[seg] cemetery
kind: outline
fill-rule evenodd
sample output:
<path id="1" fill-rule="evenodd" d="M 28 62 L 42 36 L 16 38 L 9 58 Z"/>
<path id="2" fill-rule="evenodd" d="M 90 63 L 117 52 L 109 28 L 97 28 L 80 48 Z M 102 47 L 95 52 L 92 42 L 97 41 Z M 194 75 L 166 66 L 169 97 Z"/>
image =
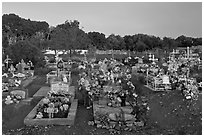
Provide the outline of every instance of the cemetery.
<path id="1" fill-rule="evenodd" d="M 202 135 L 202 38 L 190 37 L 182 35 L 176 38 L 172 38 L 168 36 L 163 37 L 145 34 L 139 34 L 121 36 L 112 32 L 109 36 L 100 32 L 85 31 L 79 21 L 75 20 L 66 20 L 65 23 L 59 24 L 54 27 L 49 25 L 46 21 L 34 21 L 22 18 L 14 14 L 4 14 L 2 17 L 2 71 L 2 134 L 5 135 Z M 112 27 L 110 22 L 111 29 L 117 26 Z"/>
<path id="2" fill-rule="evenodd" d="M 132 79 L 143 77 L 144 79 L 144 86 L 154 93 L 161 92 L 165 93 L 175 92 L 174 90 L 181 91 L 184 99 L 189 100 L 196 101 L 200 98 L 202 86 L 190 73 L 190 67 L 194 67 L 201 63 L 196 59 L 186 59 L 189 55 L 183 55 L 176 59 L 174 51 L 169 54 L 168 61 L 160 65 L 153 55 L 149 56 L 150 63 L 144 63 L 142 58 L 138 57 L 129 57 L 125 59 L 125 66 L 122 62 L 118 61 L 113 58 L 109 59 L 105 58 L 96 62 L 96 60 L 84 58 L 82 61 L 77 63 L 78 65 L 77 70 L 79 70 L 79 79 L 73 81 L 72 70 L 70 66 L 75 62 L 63 62 L 60 58 L 56 64 L 58 66 L 45 75 L 45 85 L 41 87 L 30 98 L 29 91 L 25 88 L 36 78 L 29 70 L 23 71 L 15 70 L 12 64 L 9 66 L 8 73 L 4 73 L 3 78 L 8 78 L 10 73 L 17 75 L 13 77 L 22 80 L 19 86 L 13 87 L 8 86 L 8 83 L 3 83 L 3 89 L 9 94 L 4 94 L 5 98 L 3 102 L 7 105 L 12 104 L 19 104 L 31 105 L 32 100 L 39 100 L 36 104 L 26 116 L 23 121 L 24 125 L 29 126 L 49 126 L 53 125 L 70 126 L 74 126 L 76 122 L 77 112 L 79 105 L 84 106 L 88 111 L 93 109 L 93 120 L 89 120 L 87 124 L 96 128 L 106 130 L 111 134 L 120 134 L 123 132 L 136 132 L 138 129 L 145 128 L 148 124 L 147 116 L 148 118 L 151 112 L 151 105 L 146 96 L 140 95 L 137 87 Z M 82 96 L 81 100 L 84 104 L 79 104 L 76 94 L 81 94 Z M 182 65 L 190 61 L 195 62 L 189 66 Z M 21 84 L 28 80 L 27 85 Z M 76 83 L 78 84 L 73 86 L 72 82 Z M 19 65 L 24 63 L 23 59 Z"/>

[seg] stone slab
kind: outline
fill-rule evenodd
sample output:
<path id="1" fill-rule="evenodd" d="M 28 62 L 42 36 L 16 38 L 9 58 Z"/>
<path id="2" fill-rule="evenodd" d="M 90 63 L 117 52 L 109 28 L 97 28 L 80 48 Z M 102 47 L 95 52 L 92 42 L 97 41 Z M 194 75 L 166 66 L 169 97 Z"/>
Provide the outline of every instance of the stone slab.
<path id="1" fill-rule="evenodd" d="M 43 126 L 50 125 L 74 125 L 75 120 L 76 116 L 77 108 L 78 104 L 78 100 L 76 98 L 72 103 L 70 109 L 73 110 L 69 112 L 67 116 L 67 118 L 54 118 L 50 119 L 48 118 L 38 119 L 34 119 L 35 116 L 37 111 L 38 105 L 42 103 L 42 100 L 37 104 L 29 114 L 25 117 L 24 122 L 25 125 L 45 125 Z"/>
<path id="2" fill-rule="evenodd" d="M 117 113 L 118 112 L 119 113 L 120 112 L 120 108 L 125 112 L 123 113 L 128 113 L 128 114 L 132 112 L 132 107 L 131 106 L 119 107 L 110 107 L 106 105 L 101 105 L 95 102 L 93 104 L 93 110 L 95 115 L 97 111 L 98 112 L 99 112 L 103 114 Z"/>
<path id="3" fill-rule="evenodd" d="M 30 105 L 31 103 L 33 98 L 26 98 L 28 99 L 24 99 L 21 101 L 23 104 Z"/>
<path id="4" fill-rule="evenodd" d="M 43 97 L 47 96 L 48 92 L 50 91 L 50 87 L 46 86 L 42 87 L 32 96 L 35 98 Z"/>
<path id="5" fill-rule="evenodd" d="M 145 87 L 153 91 L 173 91 L 168 89 L 162 89 L 164 88 L 160 89 L 158 88 L 154 89 L 147 85 L 144 85 Z"/>
<path id="6" fill-rule="evenodd" d="M 33 82 L 34 79 L 38 77 L 36 76 L 32 77 L 31 77 L 23 81 L 22 82 L 22 87 L 24 88 L 28 86 L 31 82 Z"/>

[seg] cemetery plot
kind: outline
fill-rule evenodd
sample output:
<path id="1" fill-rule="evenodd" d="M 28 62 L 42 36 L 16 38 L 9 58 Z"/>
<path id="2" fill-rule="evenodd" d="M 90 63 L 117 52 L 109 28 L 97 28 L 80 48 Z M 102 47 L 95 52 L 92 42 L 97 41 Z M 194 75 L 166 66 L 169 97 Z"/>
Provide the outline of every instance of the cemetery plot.
<path id="1" fill-rule="evenodd" d="M 75 87 L 73 86 L 69 87 L 69 84 L 61 81 L 54 81 L 56 82 L 52 82 L 50 87 L 43 87 L 33 96 L 36 97 L 44 97 L 34 108 L 27 116 L 24 120 L 24 124 L 27 125 L 73 125 L 74 123 L 75 118 L 77 109 L 78 101 L 78 100 L 73 98 L 75 98 Z"/>
<path id="2" fill-rule="evenodd" d="M 6 64 L 7 64 L 4 72 L 5 72 L 2 77 L 3 84 L 2 82 L 3 95 L 7 95 L 8 93 L 8 91 L 10 91 L 14 89 L 25 88 L 37 77 L 35 76 L 34 75 L 34 66 L 31 61 L 25 63 L 23 59 L 14 67 L 14 66 L 11 62 L 13 61 L 8 62 L 8 60 L 10 60 L 7 55 L 7 59 L 5 60 Z"/>
<path id="3" fill-rule="evenodd" d="M 139 118 L 139 113 L 135 114 L 133 113 L 134 111 L 133 107 L 129 102 L 125 102 L 125 105 L 121 104 L 121 99 L 117 94 L 117 93 L 120 88 L 118 87 L 105 86 L 104 89 L 103 95 L 108 92 L 109 95 L 100 97 L 98 101 L 94 101 L 93 104 L 94 122 L 98 128 L 104 128 L 109 129 L 109 131 L 113 130 L 113 131 L 132 130 L 137 129 L 135 128 L 140 127 L 144 126 L 144 121 L 140 119 Z"/>
<path id="4" fill-rule="evenodd" d="M 147 79 L 147 85 L 145 85 L 146 87 L 154 91 L 170 91 L 171 89 L 171 84 L 170 84 L 168 76 L 163 76 L 162 78 L 158 77 L 148 76 Z"/>
<path id="5" fill-rule="evenodd" d="M 24 89 L 15 89 L 17 90 L 13 90 L 9 92 L 9 96 L 8 94 L 7 97 L 5 99 L 5 104 L 10 105 L 8 104 L 16 103 L 20 103 L 20 101 L 26 100 L 28 97 L 28 90 L 26 89 L 22 90 Z"/>
<path id="6" fill-rule="evenodd" d="M 43 98 L 34 108 L 29 114 L 25 117 L 24 122 L 25 125 L 74 125 L 74 123 L 76 115 L 78 103 L 78 101 L 77 99 L 73 100 L 73 101 L 67 110 L 66 110 L 64 114 L 62 111 L 58 111 L 58 113 L 56 113 L 56 108 L 55 111 L 53 115 L 53 118 L 48 118 L 48 117 L 50 117 L 45 115 L 49 115 L 48 113 L 42 114 L 44 112 L 40 113 L 39 112 L 39 105 L 40 107 L 43 103 Z M 63 109 L 64 109 L 68 106 L 64 105 Z M 51 111 L 53 111 L 48 109 L 47 112 Z M 47 117 L 46 118 L 45 118 L 43 117 Z"/>

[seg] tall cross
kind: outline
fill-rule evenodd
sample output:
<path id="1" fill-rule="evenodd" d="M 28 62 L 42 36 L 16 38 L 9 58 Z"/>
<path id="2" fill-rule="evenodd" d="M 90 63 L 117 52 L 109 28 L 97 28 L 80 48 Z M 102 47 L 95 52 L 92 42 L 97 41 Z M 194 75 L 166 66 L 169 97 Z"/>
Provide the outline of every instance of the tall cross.
<path id="1" fill-rule="evenodd" d="M 6 60 L 7 67 L 8 69 L 9 59 L 8 54 Z"/>
<path id="2" fill-rule="evenodd" d="M 154 54 L 153 54 L 151 60 L 154 62 L 158 60 L 155 58 L 154 59 Z"/>
<path id="3" fill-rule="evenodd" d="M 176 53 L 174 49 L 173 50 L 172 54 L 174 55 Z"/>
<path id="4" fill-rule="evenodd" d="M 86 61 L 87 60 L 86 53 L 84 53 L 84 61 Z"/>
<path id="5" fill-rule="evenodd" d="M 169 61 L 171 58 L 169 55 L 168 57 Z"/>
<path id="6" fill-rule="evenodd" d="M 150 52 L 149 56 L 149 60 L 153 59 L 152 58 L 152 54 Z"/>
<path id="7" fill-rule="evenodd" d="M 187 49 L 187 59 L 189 59 L 190 50 L 188 46 Z"/>

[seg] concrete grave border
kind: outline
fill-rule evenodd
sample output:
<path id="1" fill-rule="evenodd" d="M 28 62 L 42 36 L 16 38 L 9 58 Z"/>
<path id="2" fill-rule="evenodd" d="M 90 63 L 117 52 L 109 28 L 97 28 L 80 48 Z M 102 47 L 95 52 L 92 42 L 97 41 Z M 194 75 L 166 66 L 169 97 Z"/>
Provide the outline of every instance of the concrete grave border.
<path id="1" fill-rule="evenodd" d="M 50 118 L 34 119 L 34 118 L 36 114 L 38 106 L 42 103 L 43 99 L 42 99 L 25 118 L 24 120 L 24 124 L 27 125 L 45 125 L 43 126 L 50 125 L 74 125 L 77 109 L 78 103 L 78 99 L 74 99 L 74 100 L 71 104 L 71 106 L 69 110 L 69 112 L 67 116 L 67 118 L 56 118 L 48 119 Z"/>

